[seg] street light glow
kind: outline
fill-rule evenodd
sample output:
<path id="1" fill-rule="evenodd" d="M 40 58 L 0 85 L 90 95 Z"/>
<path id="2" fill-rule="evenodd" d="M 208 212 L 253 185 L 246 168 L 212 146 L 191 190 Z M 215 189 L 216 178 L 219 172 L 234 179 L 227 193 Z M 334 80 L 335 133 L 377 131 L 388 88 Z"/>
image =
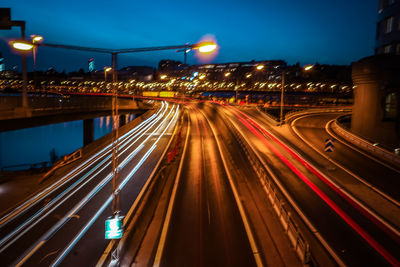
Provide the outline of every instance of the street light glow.
<path id="1" fill-rule="evenodd" d="M 215 44 L 210 44 L 206 45 L 199 47 L 199 52 L 204 53 L 208 53 L 214 51 L 217 47 L 217 45 Z"/>
<path id="2" fill-rule="evenodd" d="M 12 45 L 15 49 L 19 50 L 26 51 L 32 50 L 33 46 L 33 45 L 29 43 L 19 42 L 13 42 Z"/>
<path id="3" fill-rule="evenodd" d="M 262 70 L 264 67 L 264 65 L 259 65 L 255 68 L 258 70 Z"/>
<path id="4" fill-rule="evenodd" d="M 225 77 L 227 77 L 231 75 L 230 71 L 229 73 L 228 71 L 226 74 L 225 72 Z"/>
<path id="5" fill-rule="evenodd" d="M 304 70 L 307 71 L 311 70 L 314 66 L 315 65 L 308 65 L 304 67 Z"/>
<path id="6" fill-rule="evenodd" d="M 110 67 L 104 67 L 104 71 L 107 72 L 111 71 L 113 69 Z"/>
<path id="7" fill-rule="evenodd" d="M 38 35 L 31 35 L 31 36 L 33 43 L 42 41 L 43 39 L 43 37 Z"/>

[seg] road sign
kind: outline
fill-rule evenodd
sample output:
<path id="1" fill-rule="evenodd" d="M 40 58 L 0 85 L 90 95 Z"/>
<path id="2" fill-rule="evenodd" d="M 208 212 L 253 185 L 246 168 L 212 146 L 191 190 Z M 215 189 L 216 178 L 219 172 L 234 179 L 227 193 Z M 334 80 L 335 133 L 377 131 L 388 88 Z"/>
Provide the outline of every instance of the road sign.
<path id="1" fill-rule="evenodd" d="M 325 140 L 325 152 L 333 152 L 335 148 L 334 145 L 334 141 L 336 140 L 332 139 L 329 138 Z"/>
<path id="2" fill-rule="evenodd" d="M 117 216 L 112 216 L 107 218 L 105 222 L 105 239 L 121 239 L 123 235 L 123 216 L 121 216 L 115 215 Z"/>
<path id="3" fill-rule="evenodd" d="M 10 8 L 0 8 L 0 29 L 8 30 L 11 29 L 11 13 Z"/>

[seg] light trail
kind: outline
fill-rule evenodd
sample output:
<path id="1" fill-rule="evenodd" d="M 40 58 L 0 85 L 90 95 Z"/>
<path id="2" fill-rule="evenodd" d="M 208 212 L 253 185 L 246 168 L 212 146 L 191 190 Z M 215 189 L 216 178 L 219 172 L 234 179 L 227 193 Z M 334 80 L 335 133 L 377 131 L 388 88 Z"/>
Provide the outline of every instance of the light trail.
<path id="1" fill-rule="evenodd" d="M 50 194 L 65 184 L 85 170 L 86 166 L 91 164 L 95 159 L 99 159 L 105 155 L 103 153 L 111 147 L 111 143 L 82 163 L 77 167 L 60 179 L 61 183 L 59 182 L 53 184 L 48 187 L 22 203 L 22 204 L 15 208 L 9 213 L 1 217 L 0 222 L 0 228 L 5 226 L 9 222 L 13 219 L 17 217 L 29 207 L 44 199 Z M 162 106 L 157 113 L 153 115 L 125 134 L 120 137 L 120 141 L 122 142 L 129 138 L 134 134 L 142 129 L 142 127 L 155 118 L 156 118 L 164 107 L 164 102 L 162 102 Z"/>
<path id="2" fill-rule="evenodd" d="M 293 156 L 293 157 L 314 174 L 322 181 L 327 185 L 350 204 L 376 225 L 387 234 L 391 236 L 397 243 L 400 243 L 400 235 L 399 231 L 394 228 L 380 217 L 374 213 L 369 209 L 360 203 L 350 195 L 342 189 L 335 184 L 320 171 L 315 167 L 311 164 L 305 160 L 298 154 L 272 134 L 263 128 L 256 122 L 244 113 L 240 111 L 238 111 L 246 117 L 248 121 L 260 131 L 268 136 L 276 142 Z"/>
<path id="3" fill-rule="evenodd" d="M 97 169 L 100 165 L 106 161 L 111 158 L 111 154 L 93 168 L 86 174 L 78 180 L 52 200 L 49 204 L 42 208 L 2 239 L 0 241 L 0 253 L 2 252 L 20 238 L 24 234 L 31 229 L 62 204 L 83 187 L 95 178 L 97 174 L 98 174 L 111 164 L 111 162 L 109 162 L 103 167 L 88 179 L 85 178 Z M 142 131 L 135 135 L 130 135 L 130 139 L 125 139 L 126 142 L 121 146 L 121 148 L 129 144 L 129 146 L 119 154 L 124 153 L 128 149 L 134 145 L 138 139 L 145 135 L 147 129 L 149 129 L 163 117 L 168 107 L 168 103 L 165 109 L 156 119 L 145 126 Z M 134 152 L 138 152 L 143 146 L 139 146 Z M 136 137 L 137 137 L 134 142 L 128 143 L 128 141 L 131 141 Z M 5 243 L 11 239 L 13 237 L 12 241 L 6 244 Z M 84 183 L 80 185 L 81 181 L 84 181 Z M 61 201 L 57 204 L 55 203 L 59 200 Z M 36 218 L 38 221 L 33 222 Z M 62 201 L 61 199 L 65 196 L 66 196 Z M 22 231 L 26 227 L 26 229 Z M 71 193 L 68 195 L 66 194 Z"/>
<path id="4" fill-rule="evenodd" d="M 62 261 L 69 253 L 71 250 L 89 229 L 98 218 L 102 214 L 105 209 L 111 202 L 113 198 L 113 195 L 110 196 L 106 201 L 91 219 L 79 233 L 75 237 L 70 243 L 56 259 L 51 266 L 58 266 Z M 121 192 L 123 188 L 130 180 L 136 172 L 142 165 L 155 148 L 160 139 L 163 137 L 166 131 L 170 126 L 172 122 L 176 121 L 177 116 L 179 113 L 179 106 L 178 106 L 173 117 L 163 131 L 158 137 L 151 147 L 136 165 L 133 169 L 118 187 Z M 148 140 L 158 129 L 156 129 L 152 134 L 148 136 L 144 142 Z M 173 110 L 172 108 L 170 112 L 167 116 L 168 118 Z"/>
<path id="5" fill-rule="evenodd" d="M 400 262 L 388 251 L 378 242 L 359 225 L 345 212 L 335 203 L 320 189 L 307 177 L 298 169 L 277 149 L 258 131 L 253 127 L 254 124 L 259 126 L 257 128 L 261 129 L 261 127 L 244 113 L 240 111 L 233 112 L 243 124 L 254 134 L 283 162 L 306 184 L 333 210 L 372 247 L 393 266 L 400 266 Z M 249 119 L 246 119 L 238 114 L 239 112 Z M 232 109 L 234 108 L 228 106 Z M 272 139 L 276 141 L 273 137 Z M 280 144 L 282 142 L 277 142 Z M 248 122 L 249 120 L 251 124 Z"/>

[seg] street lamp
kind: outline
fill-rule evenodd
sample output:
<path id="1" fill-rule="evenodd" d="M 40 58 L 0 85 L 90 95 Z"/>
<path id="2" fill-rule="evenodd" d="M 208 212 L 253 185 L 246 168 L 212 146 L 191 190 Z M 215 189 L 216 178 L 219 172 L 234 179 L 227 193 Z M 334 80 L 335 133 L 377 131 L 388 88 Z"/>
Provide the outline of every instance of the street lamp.
<path id="1" fill-rule="evenodd" d="M 259 65 L 255 68 L 258 70 L 260 70 L 264 69 L 264 65 Z"/>
<path id="2" fill-rule="evenodd" d="M 105 83 L 107 80 L 107 72 L 109 72 L 113 69 L 110 67 L 106 67 L 108 66 L 104 67 Z"/>
<path id="3" fill-rule="evenodd" d="M 309 70 L 313 69 L 314 65 L 307 65 L 303 67 L 304 71 L 311 71 Z"/>
<path id="4" fill-rule="evenodd" d="M 13 41 L 15 42 L 11 42 L 11 43 L 13 47 L 14 48 L 18 50 L 23 52 L 25 51 L 29 51 L 33 49 L 34 45 L 27 42 L 21 41 Z"/>
<path id="5" fill-rule="evenodd" d="M 280 110 L 280 126 L 284 125 L 283 124 L 283 114 L 284 96 L 285 79 L 286 65 L 286 64 L 282 66 L 281 83 L 281 93 Z"/>
<path id="6" fill-rule="evenodd" d="M 34 79 L 34 86 L 36 90 L 37 82 L 36 63 L 36 58 L 37 48 L 35 45 L 33 48 L 33 57 Z M 29 36 L 32 38 L 32 44 L 34 45 L 35 43 L 43 41 L 43 37 L 38 35 L 33 35 Z"/>

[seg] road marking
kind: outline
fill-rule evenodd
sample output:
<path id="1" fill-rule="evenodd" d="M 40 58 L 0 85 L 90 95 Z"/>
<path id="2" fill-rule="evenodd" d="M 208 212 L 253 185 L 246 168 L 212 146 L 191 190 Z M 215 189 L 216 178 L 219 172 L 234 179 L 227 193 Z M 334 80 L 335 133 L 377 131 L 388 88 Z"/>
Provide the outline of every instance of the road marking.
<path id="1" fill-rule="evenodd" d="M 259 154 L 251 142 L 247 142 L 247 144 L 254 153 L 264 168 L 277 186 L 277 187 L 283 195 L 285 199 L 289 202 L 290 206 L 296 211 L 297 215 L 299 215 L 301 219 L 306 225 L 309 230 L 327 251 L 330 256 L 334 259 L 339 266 L 344 267 L 346 266 L 339 256 L 336 253 L 333 249 L 319 232 L 316 228 L 306 216 L 304 213 L 287 191 L 278 178 L 269 166 Z M 229 119 L 232 124 L 242 137 L 243 139 L 246 136 L 240 128 L 233 119 Z M 266 193 L 268 197 L 269 193 L 263 180 L 260 179 L 261 184 L 263 184 L 263 189 Z M 232 113 L 235 118 L 235 116 L 239 117 L 239 115 L 235 114 L 235 111 L 230 111 L 231 115 Z M 229 108 L 234 109 L 230 105 Z"/>
<path id="2" fill-rule="evenodd" d="M 218 136 L 213 126 L 208 119 L 204 113 L 200 111 L 206 119 L 212 131 L 215 138 L 220 155 L 231 187 L 234 197 L 240 213 L 245 229 L 255 261 L 258 267 L 264 266 L 260 255 L 260 251 L 256 243 L 254 235 L 250 226 L 250 224 L 241 201 L 236 187 L 234 183 L 230 172 L 224 155 L 220 144 Z"/>
<path id="3" fill-rule="evenodd" d="M 188 126 L 186 136 L 186 138 L 183 150 L 177 173 L 172 192 L 168 206 L 165 220 L 163 225 L 159 243 L 157 249 L 155 258 L 153 264 L 154 267 L 159 267 L 161 262 L 162 256 L 164 249 L 167 235 L 171 218 L 174 204 L 180 179 L 184 160 L 186 154 L 187 148 L 187 144 L 189 139 L 190 127 L 190 119 L 188 116 Z"/>
<path id="4" fill-rule="evenodd" d="M 47 241 L 44 240 L 42 241 L 27 255 L 19 262 L 16 265 L 16 267 L 19 267 L 23 265 L 31 256 L 33 254 Z"/>
<path id="5" fill-rule="evenodd" d="M 302 118 L 303 117 L 299 117 L 292 121 L 291 125 L 293 130 L 298 136 L 301 139 L 309 146 L 315 151 L 321 155 L 329 161 L 347 173 L 366 186 L 370 188 L 383 197 L 394 204 L 395 205 L 399 207 L 400 206 L 400 202 L 392 198 L 377 188 L 370 184 L 354 173 L 341 165 L 337 162 L 329 157 L 325 154 L 320 151 L 312 144 L 307 140 L 305 138 L 297 129 L 297 127 L 293 125 L 297 120 Z M 330 180 L 330 182 L 339 188 L 343 188 L 341 186 L 337 185 L 334 181 Z M 396 235 L 400 235 L 398 231 Z M 313 115 L 309 115 L 307 116 L 311 116 Z M 361 202 L 360 205 L 362 205 Z"/>

